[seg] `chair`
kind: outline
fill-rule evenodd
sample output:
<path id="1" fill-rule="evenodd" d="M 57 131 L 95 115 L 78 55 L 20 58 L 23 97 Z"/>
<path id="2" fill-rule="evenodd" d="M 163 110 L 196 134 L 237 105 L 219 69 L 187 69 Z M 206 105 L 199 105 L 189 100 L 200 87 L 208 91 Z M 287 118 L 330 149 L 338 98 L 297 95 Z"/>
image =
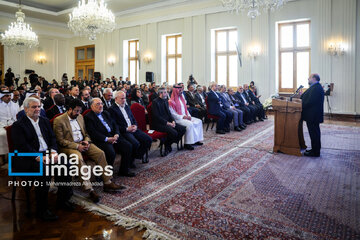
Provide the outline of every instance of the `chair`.
<path id="1" fill-rule="evenodd" d="M 153 103 L 152 102 L 152 100 L 153 92 L 151 92 L 148 97 L 149 99 L 149 104 Z"/>
<path id="2" fill-rule="evenodd" d="M 57 118 L 59 116 L 63 114 L 64 113 L 59 113 L 55 115 L 50 121 L 51 126 L 53 129 L 53 123 L 56 117 Z"/>
<path id="3" fill-rule="evenodd" d="M 89 109 L 85 110 L 82 114 L 82 116 L 84 116 L 90 112 L 91 110 L 92 109 Z"/>
<path id="4" fill-rule="evenodd" d="M 143 106 L 138 103 L 133 103 L 130 108 L 135 119 L 136 119 L 138 126 L 138 128 L 144 132 L 152 138 L 152 140 L 159 139 L 160 141 L 160 146 L 159 144 L 160 150 L 160 155 L 164 157 L 163 151 L 163 147 L 165 143 L 165 140 L 167 136 L 167 133 L 163 132 L 155 131 L 153 133 L 149 133 L 149 129 L 148 131 L 146 125 L 145 109 Z M 148 108 L 149 122 L 152 114 L 149 112 L 149 107 Z M 151 105 L 150 107 L 150 112 L 151 110 Z"/>
<path id="5" fill-rule="evenodd" d="M 212 130 L 214 126 L 214 123 L 217 122 L 220 117 L 219 117 L 215 115 L 209 114 L 208 109 L 208 105 L 207 96 L 205 99 L 206 104 L 207 116 L 208 119 L 211 120 L 212 124 L 211 129 Z M 207 124 L 206 130 L 207 132 L 210 124 L 210 120 Z"/>
<path id="6" fill-rule="evenodd" d="M 10 125 L 5 128 L 7 136 L 8 146 L 9 152 L 14 152 L 14 147 L 11 135 L 12 125 Z M 30 194 L 31 188 L 32 187 L 26 186 L 24 190 L 25 190 L 26 198 L 26 202 L 27 210 L 26 214 L 29 215 L 31 211 L 30 202 Z M 11 201 L 14 203 L 15 202 L 16 194 L 16 186 L 17 185 L 13 184 L 12 195 Z M 16 180 L 16 176 L 13 176 L 13 181 L 15 184 Z M 9 167 L 11 167 L 10 165 Z"/>

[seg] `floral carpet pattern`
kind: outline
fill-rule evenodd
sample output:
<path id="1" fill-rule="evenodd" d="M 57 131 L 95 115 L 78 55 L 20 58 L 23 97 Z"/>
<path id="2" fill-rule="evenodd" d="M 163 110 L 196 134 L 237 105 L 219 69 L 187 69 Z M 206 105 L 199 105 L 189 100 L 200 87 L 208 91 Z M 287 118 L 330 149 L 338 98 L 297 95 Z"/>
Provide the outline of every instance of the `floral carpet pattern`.
<path id="1" fill-rule="evenodd" d="M 360 128 L 321 124 L 322 138 L 322 150 L 320 158 L 299 157 L 272 152 L 273 140 L 273 120 L 250 125 L 244 132 L 234 132 L 220 136 L 209 130 L 205 135 L 204 145 L 193 151 L 173 151 L 170 156 L 163 158 L 158 157 L 158 151 L 152 151 L 149 164 L 139 166 L 136 170 L 138 174 L 135 178 L 117 178 L 116 182 L 126 185 L 129 189 L 116 195 L 104 194 L 99 205 L 140 221 L 144 220 L 154 223 L 157 230 L 165 233 L 172 238 L 183 239 L 360 239 Z M 310 142 L 305 126 L 306 144 Z"/>

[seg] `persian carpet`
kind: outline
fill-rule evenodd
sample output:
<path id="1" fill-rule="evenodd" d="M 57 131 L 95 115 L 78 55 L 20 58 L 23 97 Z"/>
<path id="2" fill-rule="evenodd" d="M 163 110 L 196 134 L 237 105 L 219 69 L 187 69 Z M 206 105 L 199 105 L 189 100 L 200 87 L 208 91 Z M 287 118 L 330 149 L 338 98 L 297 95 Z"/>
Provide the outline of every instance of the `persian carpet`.
<path id="1" fill-rule="evenodd" d="M 151 151 L 150 164 L 138 165 L 136 178 L 115 178 L 116 182 L 127 186 L 126 191 L 116 194 L 103 194 L 99 205 L 91 204 L 79 196 L 76 201 L 89 210 L 106 216 L 118 224 L 128 228 L 138 226 L 147 228 L 146 237 L 150 238 L 179 239 L 360 239 L 360 128 L 321 124 L 322 138 L 321 158 L 298 157 L 272 152 L 273 140 L 273 120 L 252 124 L 244 131 L 231 133 L 224 135 L 217 135 L 212 131 L 205 132 L 204 146 L 198 147 L 193 151 L 174 151 L 168 157 L 160 158 L 157 150 Z M 310 145 L 310 140 L 305 126 L 306 143 Z M 76 192 L 81 195 L 81 191 Z"/>

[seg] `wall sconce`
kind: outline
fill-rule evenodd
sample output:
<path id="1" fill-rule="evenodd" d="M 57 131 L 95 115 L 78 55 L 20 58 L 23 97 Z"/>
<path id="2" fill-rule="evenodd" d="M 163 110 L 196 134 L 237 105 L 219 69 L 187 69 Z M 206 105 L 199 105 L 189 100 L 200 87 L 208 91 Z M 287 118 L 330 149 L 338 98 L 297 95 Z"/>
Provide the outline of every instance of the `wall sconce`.
<path id="1" fill-rule="evenodd" d="M 152 59 L 152 55 L 149 53 L 145 55 L 143 59 L 145 63 L 146 62 L 147 64 L 151 63 Z"/>
<path id="2" fill-rule="evenodd" d="M 108 63 L 110 66 L 114 66 L 116 60 L 114 56 L 110 56 L 108 59 Z"/>
<path id="3" fill-rule="evenodd" d="M 345 51 L 345 49 L 343 43 L 341 42 L 333 43 L 333 42 L 329 44 L 329 46 L 328 51 L 330 55 L 335 56 L 340 56 L 344 55 Z"/>
<path id="4" fill-rule="evenodd" d="M 249 51 L 249 54 L 248 54 L 251 59 L 252 57 L 255 61 L 256 59 L 260 54 L 261 50 L 260 46 L 256 45 L 255 45 L 251 47 Z"/>
<path id="5" fill-rule="evenodd" d="M 46 57 L 43 55 L 39 55 L 36 61 L 37 63 L 42 65 L 43 64 L 47 62 Z"/>

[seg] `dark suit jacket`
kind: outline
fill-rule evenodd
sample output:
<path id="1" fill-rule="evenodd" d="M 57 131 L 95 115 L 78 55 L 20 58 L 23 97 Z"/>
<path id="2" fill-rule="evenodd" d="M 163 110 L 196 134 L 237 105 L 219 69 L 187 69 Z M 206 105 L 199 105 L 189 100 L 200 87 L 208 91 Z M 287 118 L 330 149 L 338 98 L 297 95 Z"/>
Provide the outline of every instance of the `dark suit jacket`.
<path id="1" fill-rule="evenodd" d="M 220 96 L 217 92 L 217 95 L 212 91 L 211 90 L 208 94 L 207 98 L 208 106 L 208 111 L 209 113 L 214 115 L 218 115 L 222 108 L 221 109 L 220 103 L 221 101 Z M 216 96 L 218 95 L 218 97 Z"/>
<path id="2" fill-rule="evenodd" d="M 248 88 L 247 93 L 248 95 L 251 100 L 255 102 L 255 104 L 260 105 L 261 105 L 261 103 L 259 99 L 260 98 L 257 98 L 253 92 L 249 89 Z"/>
<path id="3" fill-rule="evenodd" d="M 16 149 L 20 153 L 38 153 L 40 146 L 38 137 L 36 133 L 35 129 L 30 121 L 27 116 L 23 116 L 17 121 L 12 125 L 11 135 L 13 142 L 15 151 Z M 48 150 L 52 149 L 57 151 L 58 149 L 55 136 L 50 124 L 49 120 L 40 116 L 39 119 L 39 126 L 43 137 L 47 145 Z M 28 170 L 31 171 L 36 165 L 39 166 L 39 164 L 35 160 L 35 156 L 31 162 L 32 157 L 25 157 L 26 161 L 20 161 L 23 159 L 19 158 L 19 161 L 14 161 L 13 169 L 20 171 Z"/>
<path id="4" fill-rule="evenodd" d="M 118 126 L 121 133 L 125 133 L 127 132 L 127 128 L 128 126 L 126 121 L 120 109 L 117 104 L 113 104 L 110 108 L 109 111 L 111 115 L 111 116 L 115 121 Z M 129 106 L 125 104 L 125 110 L 130 120 L 132 125 L 137 125 L 137 123 L 131 111 Z"/>
<path id="5" fill-rule="evenodd" d="M 112 137 L 116 134 L 118 134 L 121 139 L 121 137 L 118 128 L 116 124 L 112 119 L 110 115 L 111 114 L 104 110 L 101 114 L 104 120 L 108 125 L 112 131 L 108 132 L 108 131 L 97 115 L 92 111 L 89 112 L 89 113 L 85 115 L 84 119 L 85 121 L 86 129 L 92 140 L 95 144 L 99 142 L 103 143 L 107 137 Z"/>
<path id="6" fill-rule="evenodd" d="M 246 106 L 245 103 L 245 102 L 242 97 L 243 95 L 246 100 L 247 100 L 245 96 L 239 92 L 237 91 L 234 95 L 239 101 L 240 107 L 242 107 Z"/>
<path id="7" fill-rule="evenodd" d="M 152 103 L 152 123 L 155 129 L 159 126 L 166 126 L 167 122 L 171 122 L 175 120 L 174 119 L 171 114 L 169 108 L 168 101 L 160 98 L 156 98 Z"/>
<path id="8" fill-rule="evenodd" d="M 185 91 L 185 97 L 187 102 L 187 106 L 188 105 L 191 107 L 195 107 L 195 105 L 200 105 L 200 104 L 196 98 L 195 99 L 195 94 L 194 92 L 192 96 L 191 94 L 188 90 L 186 93 Z"/>
<path id="9" fill-rule="evenodd" d="M 158 93 L 157 94 L 154 90 L 149 96 L 149 102 L 151 102 L 159 96 Z"/>
<path id="10" fill-rule="evenodd" d="M 59 108 L 58 109 L 57 105 L 54 105 L 46 111 L 47 118 L 50 120 L 56 115 L 60 113 Z M 62 106 L 63 108 L 63 113 L 67 111 L 66 110 L 64 106 Z"/>
<path id="11" fill-rule="evenodd" d="M 322 87 L 319 83 L 314 83 L 308 90 L 303 93 L 301 97 L 302 101 L 302 119 L 308 122 L 318 123 L 322 123 L 323 121 L 324 109 L 323 105 L 324 103 L 324 91 Z"/>
<path id="12" fill-rule="evenodd" d="M 196 92 L 195 94 L 195 98 L 196 98 L 198 102 L 201 107 L 206 108 L 205 104 L 207 104 L 205 102 L 206 96 L 203 95 L 205 94 L 201 94 L 203 96 L 204 102 L 203 104 L 200 94 L 200 93 Z"/>
<path id="13" fill-rule="evenodd" d="M 43 91 L 47 91 L 47 90 L 49 83 L 47 80 L 43 80 L 42 84 L 41 82 L 40 84 Z"/>
<path id="14" fill-rule="evenodd" d="M 103 107 L 104 111 L 108 111 L 110 107 L 107 107 L 106 102 L 107 101 L 103 98 L 105 97 L 101 97 L 101 101 L 103 102 Z M 111 106 L 115 103 L 114 99 L 111 99 L 110 102 Z"/>
<path id="15" fill-rule="evenodd" d="M 45 111 L 49 109 L 49 108 L 55 104 L 53 100 L 50 96 L 47 96 L 43 102 L 43 107 Z"/>
<path id="16" fill-rule="evenodd" d="M 88 104 L 87 108 L 86 106 L 82 101 L 82 112 L 84 112 L 88 109 L 90 109 L 90 103 L 89 100 L 87 106 Z"/>

